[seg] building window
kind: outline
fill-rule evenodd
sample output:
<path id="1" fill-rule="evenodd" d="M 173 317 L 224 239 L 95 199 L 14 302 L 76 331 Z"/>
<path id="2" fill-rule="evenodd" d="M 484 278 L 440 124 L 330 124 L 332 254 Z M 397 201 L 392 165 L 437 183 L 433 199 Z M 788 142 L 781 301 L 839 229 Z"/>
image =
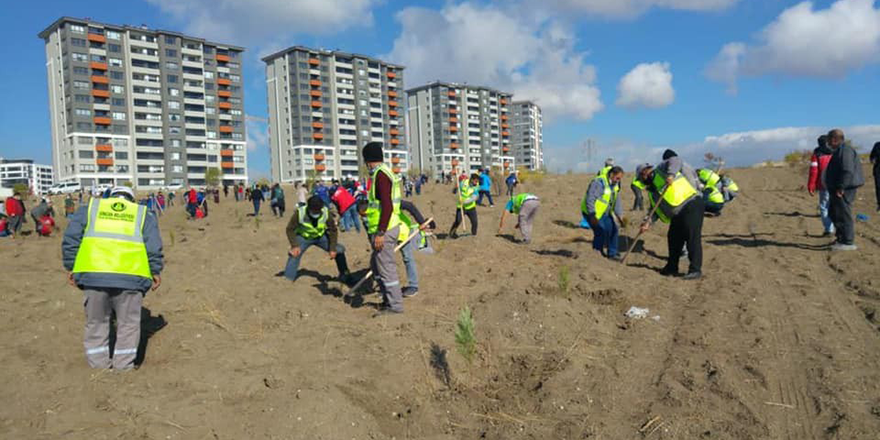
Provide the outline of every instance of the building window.
<path id="1" fill-rule="evenodd" d="M 94 158 L 94 155 L 93 151 L 89 150 L 79 150 L 78 153 L 78 157 L 81 159 L 90 159 Z"/>
<path id="2" fill-rule="evenodd" d="M 126 120 L 126 113 L 120 112 L 113 112 L 112 115 L 112 119 L 117 120 L 123 121 Z"/>
<path id="3" fill-rule="evenodd" d="M 88 61 L 88 57 L 86 54 L 74 52 L 70 55 L 74 61 L 82 62 L 86 62 Z"/>
<path id="4" fill-rule="evenodd" d="M 108 39 L 120 40 L 121 39 L 121 35 L 119 32 L 107 30 L 105 34 Z"/>
<path id="5" fill-rule="evenodd" d="M 84 103 L 88 103 L 90 102 L 90 98 L 89 95 L 75 95 L 75 101 L 78 102 Z"/>
<path id="6" fill-rule="evenodd" d="M 165 36 L 165 43 L 169 45 L 175 45 L 177 42 L 177 38 L 173 36 Z"/>
<path id="7" fill-rule="evenodd" d="M 111 52 L 116 53 L 121 52 L 121 46 L 118 44 L 114 44 L 110 43 L 112 44 L 108 44 L 108 51 Z"/>
<path id="8" fill-rule="evenodd" d="M 85 39 L 77 38 L 71 38 L 71 45 L 74 46 L 81 47 L 85 47 L 86 45 L 86 41 Z"/>
<path id="9" fill-rule="evenodd" d="M 75 81 L 77 80 L 73 81 L 73 88 L 82 90 L 91 88 L 90 87 L 90 83 L 85 81 Z"/>
<path id="10" fill-rule="evenodd" d="M 112 98 L 112 105 L 115 106 L 125 106 L 125 99 L 123 98 Z"/>
<path id="11" fill-rule="evenodd" d="M 87 109 L 78 108 L 76 109 L 75 110 L 75 114 L 79 116 L 83 116 L 87 117 L 91 116 L 91 110 Z"/>
<path id="12" fill-rule="evenodd" d="M 110 74 L 111 79 L 117 80 L 121 80 L 124 79 L 124 73 L 120 71 L 111 71 Z"/>
<path id="13" fill-rule="evenodd" d="M 168 108 L 171 109 L 179 109 L 180 107 L 180 102 L 178 101 L 168 101 Z"/>
<path id="14" fill-rule="evenodd" d="M 115 58 L 109 58 L 108 60 L 108 64 L 113 67 L 122 67 L 123 63 L 121 59 Z"/>
<path id="15" fill-rule="evenodd" d="M 81 75 L 88 75 L 89 73 L 88 68 L 86 67 L 78 66 L 74 66 L 73 69 L 74 74 Z"/>
<path id="16" fill-rule="evenodd" d="M 169 95 L 173 97 L 175 97 L 179 96 L 180 93 L 179 89 L 169 87 L 168 90 Z"/>
<path id="17" fill-rule="evenodd" d="M 112 85 L 110 88 L 113 93 L 118 94 L 123 94 L 124 92 L 124 87 L 120 85 Z"/>
<path id="18" fill-rule="evenodd" d="M 85 27 L 81 25 L 70 24 L 70 31 L 73 32 L 83 34 L 85 33 Z"/>
<path id="19" fill-rule="evenodd" d="M 177 51 L 173 49 L 166 49 L 165 52 L 166 57 L 168 57 L 172 58 L 177 57 Z"/>
<path id="20" fill-rule="evenodd" d="M 180 67 L 179 66 L 176 62 L 171 62 L 169 61 L 165 63 L 166 70 L 167 69 L 172 70 L 176 70 Z"/>

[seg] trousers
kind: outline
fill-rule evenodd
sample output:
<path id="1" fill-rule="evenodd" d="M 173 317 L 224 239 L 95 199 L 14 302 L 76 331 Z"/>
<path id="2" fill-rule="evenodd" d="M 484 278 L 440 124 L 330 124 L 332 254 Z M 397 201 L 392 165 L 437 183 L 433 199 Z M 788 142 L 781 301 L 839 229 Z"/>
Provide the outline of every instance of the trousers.
<path id="1" fill-rule="evenodd" d="M 842 197 L 839 197 L 835 194 L 830 194 L 829 211 L 829 215 L 834 225 L 837 243 L 844 244 L 854 244 L 855 229 L 852 207 L 856 198 L 856 189 L 846 189 Z"/>
<path id="2" fill-rule="evenodd" d="M 411 240 L 401 249 L 401 253 L 404 264 L 407 277 L 407 282 L 409 287 L 417 289 L 419 284 L 418 273 L 415 258 L 415 251 L 418 249 L 420 238 L 418 235 Z"/>
<path id="3" fill-rule="evenodd" d="M 297 241 L 301 251 L 298 257 L 294 257 L 288 254 L 288 258 L 283 275 L 290 280 L 295 281 L 298 277 L 298 269 L 302 258 L 309 247 L 316 246 L 328 252 L 330 251 L 328 237 L 324 235 L 317 239 L 310 240 L 298 235 Z M 348 273 L 347 261 L 345 255 L 345 249 L 341 244 L 337 244 L 335 250 L 337 253 L 335 260 L 340 277 Z"/>
<path id="4" fill-rule="evenodd" d="M 835 230 L 834 224 L 829 214 L 829 206 L 830 198 L 828 190 L 818 190 L 818 207 L 819 213 L 823 226 L 825 232 L 834 234 Z"/>
<path id="5" fill-rule="evenodd" d="M 689 263 L 688 273 L 700 272 L 702 265 L 702 254 L 701 235 L 705 209 L 704 202 L 701 197 L 696 197 L 685 205 L 680 212 L 671 219 L 670 225 L 667 236 L 669 258 L 666 266 L 677 271 L 683 248 L 687 247 Z"/>
<path id="6" fill-rule="evenodd" d="M 84 305 L 86 317 L 84 340 L 85 353 L 89 365 L 93 368 L 113 368 L 117 370 L 125 370 L 133 368 L 140 340 L 141 311 L 143 296 L 142 292 L 118 289 L 94 288 L 87 288 L 83 290 L 85 296 Z M 112 355 L 109 348 L 111 317 L 114 311 L 116 315 L 116 341 Z"/>
<path id="7" fill-rule="evenodd" d="M 593 249 L 602 252 L 607 248 L 607 253 L 604 254 L 608 257 L 614 257 L 618 255 L 619 230 L 610 213 L 606 213 L 598 222 L 598 226 L 593 229 L 594 233 Z"/>
<path id="8" fill-rule="evenodd" d="M 398 244 L 399 226 L 395 227 L 386 231 L 383 248 L 379 251 L 372 247 L 371 259 L 370 264 L 376 279 L 379 282 L 383 303 L 393 310 L 399 312 L 403 312 L 403 299 L 397 267 L 395 253 L 395 248 Z M 373 241 L 371 238 L 371 246 Z"/>
<path id="9" fill-rule="evenodd" d="M 540 200 L 535 199 L 525 201 L 521 207 L 518 217 L 518 223 L 525 242 L 531 243 L 533 223 L 539 207 L 540 205 Z"/>
<path id="10" fill-rule="evenodd" d="M 465 209 L 464 212 L 467 216 L 471 224 L 471 231 L 472 235 L 477 235 L 478 224 L 476 208 L 471 209 Z M 450 231 L 450 235 L 454 233 L 462 221 L 461 208 L 456 209 L 456 215 L 455 220 L 452 226 Z"/>

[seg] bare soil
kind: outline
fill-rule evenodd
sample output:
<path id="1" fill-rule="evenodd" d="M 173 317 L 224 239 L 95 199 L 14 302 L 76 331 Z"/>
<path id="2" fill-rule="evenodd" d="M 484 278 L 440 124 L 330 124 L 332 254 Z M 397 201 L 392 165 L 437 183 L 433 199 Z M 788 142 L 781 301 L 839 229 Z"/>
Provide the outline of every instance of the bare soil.
<path id="1" fill-rule="evenodd" d="M 830 253 L 816 214 L 816 199 L 806 194 L 802 169 L 729 170 L 743 191 L 719 218 L 706 218 L 704 230 L 704 279 L 691 283 L 657 274 L 667 254 L 664 225 L 653 227 L 626 266 L 601 258 L 590 249 L 591 232 L 574 228 L 589 175 L 551 176 L 521 187 L 542 197 L 532 245 L 514 244 L 512 222 L 496 237 L 503 196 L 493 208 L 479 208 L 480 230 L 478 236 L 434 241 L 435 255 L 418 254 L 421 294 L 405 301 L 404 315 L 372 318 L 377 295 L 345 299 L 333 262 L 315 247 L 303 258 L 303 275 L 295 284 L 273 275 L 286 263 L 285 219 L 273 218 L 265 205 L 259 220 L 247 216 L 251 205 L 223 199 L 203 221 L 185 221 L 181 206 L 174 207 L 160 220 L 167 260 L 161 290 L 147 294 L 145 305 L 153 319 L 161 314 L 168 324 L 149 339 L 141 369 L 126 373 L 88 369 L 82 349 L 83 294 L 68 286 L 60 260 L 60 236 L 0 241 L 4 272 L 0 300 L 0 438 L 9 439 L 699 439 L 880 439 L 880 225 L 870 184 L 860 190 L 857 211 L 872 217 L 857 224 L 858 252 Z M 413 201 L 446 232 L 455 212 L 449 186 L 430 185 Z M 477 353 L 470 364 L 455 350 L 454 327 L 460 308 L 471 307 L 476 323 Z M 362 275 L 369 264 L 366 236 L 350 232 L 341 235 L 352 268 Z M 632 320 L 623 315 L 631 305 L 650 308 L 648 319 Z M 622 241 L 636 233 L 631 224 Z M 624 204 L 633 201 L 627 187 Z"/>

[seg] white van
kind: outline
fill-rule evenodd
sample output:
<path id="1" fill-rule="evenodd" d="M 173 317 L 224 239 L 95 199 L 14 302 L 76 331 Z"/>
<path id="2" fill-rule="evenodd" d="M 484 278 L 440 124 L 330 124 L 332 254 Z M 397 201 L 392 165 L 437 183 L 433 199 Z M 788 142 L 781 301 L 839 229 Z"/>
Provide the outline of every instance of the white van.
<path id="1" fill-rule="evenodd" d="M 79 192 L 82 188 L 80 182 L 71 181 L 63 182 L 57 183 L 52 186 L 48 189 L 48 194 L 50 195 L 67 194 Z"/>

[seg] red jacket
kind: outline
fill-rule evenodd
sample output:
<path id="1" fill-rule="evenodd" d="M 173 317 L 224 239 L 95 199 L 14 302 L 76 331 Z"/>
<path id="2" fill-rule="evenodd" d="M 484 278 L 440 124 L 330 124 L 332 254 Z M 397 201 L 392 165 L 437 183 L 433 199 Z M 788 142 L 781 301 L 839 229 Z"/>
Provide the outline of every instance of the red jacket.
<path id="1" fill-rule="evenodd" d="M 354 198 L 345 188 L 340 185 L 337 188 L 335 192 L 331 197 L 331 200 L 336 203 L 339 209 L 339 213 L 341 214 L 347 211 L 355 202 Z"/>
<path id="2" fill-rule="evenodd" d="M 40 219 L 40 233 L 45 236 L 50 235 L 55 225 L 54 219 L 51 216 L 47 215 Z"/>
<path id="3" fill-rule="evenodd" d="M 814 192 L 818 190 L 825 190 L 824 179 L 824 174 L 833 153 L 830 149 L 820 147 L 815 149 L 810 161 L 810 165 L 808 183 L 808 189 L 810 192 Z"/>
<path id="4" fill-rule="evenodd" d="M 6 209 L 6 214 L 11 217 L 12 216 L 22 216 L 24 213 L 23 205 L 22 202 L 12 197 L 7 198 L 5 203 Z"/>
<path id="5" fill-rule="evenodd" d="M 198 202 L 198 198 L 197 193 L 195 189 L 191 189 L 188 194 L 188 202 L 192 204 L 197 204 Z"/>

